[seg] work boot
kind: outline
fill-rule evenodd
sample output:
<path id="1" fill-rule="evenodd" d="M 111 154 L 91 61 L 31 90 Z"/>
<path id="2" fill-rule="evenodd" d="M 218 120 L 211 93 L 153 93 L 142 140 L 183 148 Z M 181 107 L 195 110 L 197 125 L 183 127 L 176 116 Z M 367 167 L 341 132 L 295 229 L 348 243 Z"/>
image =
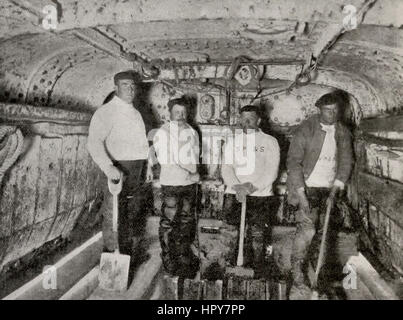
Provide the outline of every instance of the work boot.
<path id="1" fill-rule="evenodd" d="M 293 285 L 290 291 L 289 300 L 309 300 L 311 299 L 312 291 L 307 285 L 303 284 L 298 284 L 300 285 Z"/>

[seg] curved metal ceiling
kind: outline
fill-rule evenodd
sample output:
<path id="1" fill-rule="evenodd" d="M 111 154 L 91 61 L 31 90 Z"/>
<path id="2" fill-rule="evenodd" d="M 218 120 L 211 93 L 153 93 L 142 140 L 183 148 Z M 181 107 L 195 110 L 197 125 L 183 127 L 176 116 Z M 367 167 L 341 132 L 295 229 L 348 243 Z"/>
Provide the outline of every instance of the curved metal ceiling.
<path id="1" fill-rule="evenodd" d="M 42 0 L 28 1 L 3 0 L 0 5 L 10 15 L 0 17 L 0 21 L 5 27 L 0 30 L 0 101 L 59 107 L 74 110 L 91 110 L 100 105 L 105 97 L 113 88 L 112 77 L 115 72 L 133 67 L 132 58 L 121 53 L 132 52 L 144 58 L 155 59 L 173 58 L 179 61 L 229 60 L 242 54 L 255 59 L 304 60 L 310 53 L 314 44 L 329 24 L 338 23 L 343 17 L 341 0 L 327 1 L 258 1 L 194 1 L 169 0 L 162 3 L 154 0 L 134 1 L 119 1 L 95 0 L 80 2 L 67 0 L 51 1 Z M 399 109 L 403 104 L 401 82 L 403 75 L 403 30 L 395 27 L 403 26 L 403 18 L 393 14 L 403 5 L 401 1 L 385 0 L 375 4 L 365 17 L 364 24 L 357 29 L 342 36 L 323 61 L 321 66 L 329 72 L 321 75 L 318 82 L 347 90 L 357 96 L 368 116 L 387 110 Z M 44 30 L 41 24 L 41 8 L 47 5 L 56 6 L 59 10 L 57 29 L 51 32 Z M 351 4 L 359 7 L 365 0 L 351 0 Z"/>

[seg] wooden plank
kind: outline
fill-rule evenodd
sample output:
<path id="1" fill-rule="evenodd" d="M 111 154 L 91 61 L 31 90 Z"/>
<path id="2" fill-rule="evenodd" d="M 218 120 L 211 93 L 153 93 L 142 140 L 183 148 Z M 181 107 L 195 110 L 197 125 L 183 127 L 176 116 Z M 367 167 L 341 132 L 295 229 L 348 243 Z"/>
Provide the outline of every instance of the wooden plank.
<path id="1" fill-rule="evenodd" d="M 151 244 L 147 251 L 148 259 L 138 267 L 126 295 L 128 299 L 132 300 L 136 300 L 143 299 L 145 295 L 149 289 L 158 273 L 161 269 L 162 263 L 160 256 L 161 249 L 159 241 L 157 239 Z"/>
<path id="2" fill-rule="evenodd" d="M 58 213 L 64 212 L 68 212 L 72 209 L 74 197 L 76 190 L 75 190 L 77 186 L 75 172 L 76 161 L 78 145 L 78 136 L 64 136 L 62 144 L 62 168 L 60 186 L 60 201 Z"/>
<path id="3" fill-rule="evenodd" d="M 167 275 L 165 275 L 163 279 L 164 285 L 163 295 L 164 299 L 169 300 L 178 300 L 178 283 L 179 277 L 171 277 Z"/>
<path id="4" fill-rule="evenodd" d="M 53 265 L 53 269 L 57 276 L 56 289 L 51 289 L 43 286 L 47 279 L 47 273 L 42 273 L 3 299 L 4 300 L 47 300 L 58 299 L 65 293 L 80 279 L 99 262 L 99 258 L 103 247 L 102 233 L 100 232 L 65 256 L 63 258 Z"/>
<path id="5" fill-rule="evenodd" d="M 376 176 L 380 176 L 389 179 L 402 183 L 403 183 L 403 153 L 393 149 L 387 148 L 377 145 L 365 145 L 366 153 L 366 162 L 365 167 L 368 171 Z"/>
<path id="6" fill-rule="evenodd" d="M 268 291 L 269 289 L 270 295 L 270 300 L 287 300 L 286 294 L 287 288 L 286 282 L 284 281 L 267 281 Z"/>
<path id="7" fill-rule="evenodd" d="M 395 293 L 393 291 L 372 266 L 361 253 L 357 256 L 354 256 L 350 258 L 348 262 L 356 271 L 358 275 L 362 281 L 369 290 L 374 297 L 379 300 L 399 300 Z"/>
<path id="8" fill-rule="evenodd" d="M 3 186 L 1 191 L 0 200 L 0 237 L 10 236 L 13 230 L 17 231 L 32 224 L 34 220 L 36 197 L 38 190 L 36 183 L 38 178 L 38 167 L 41 138 L 37 136 L 25 138 L 25 151 L 11 168 L 2 182 Z"/>
<path id="9" fill-rule="evenodd" d="M 366 287 L 364 283 L 360 278 L 361 277 L 357 277 L 357 284 L 356 288 L 346 289 L 342 290 L 346 293 L 347 300 L 376 300 L 374 296 L 371 294 L 370 290 Z"/>
<path id="10" fill-rule="evenodd" d="M 360 195 L 369 201 L 401 226 L 403 226 L 403 216 L 401 213 L 401 209 L 403 206 L 403 184 L 381 178 L 361 172 L 360 171 L 358 176 L 359 180 L 359 187 L 358 191 Z"/>
<path id="11" fill-rule="evenodd" d="M 88 152 L 86 148 L 87 138 L 86 136 L 78 136 L 78 142 L 77 155 L 75 169 L 76 178 L 75 179 L 76 183 L 75 188 L 75 194 L 73 203 L 73 207 L 76 207 L 82 205 L 86 202 L 86 198 L 87 178 L 88 174 L 87 169 L 87 165 L 89 160 L 88 156 Z"/>
<path id="12" fill-rule="evenodd" d="M 37 211 L 35 217 L 35 223 L 43 221 L 55 215 L 57 210 L 57 204 L 59 196 L 58 191 L 61 169 L 60 164 L 62 140 L 60 139 L 42 139 L 40 149 L 39 170 L 40 174 L 38 186 L 38 194 Z"/>
<path id="13" fill-rule="evenodd" d="M 203 289 L 204 285 L 203 281 L 199 281 L 191 279 L 185 279 L 184 281 L 183 296 L 183 300 L 201 300 L 202 294 Z"/>
<path id="14" fill-rule="evenodd" d="M 403 116 L 391 116 L 389 117 L 381 118 L 369 119 L 365 119 L 361 120 L 360 125 L 360 129 L 364 130 L 365 131 L 403 131 Z"/>
<path id="15" fill-rule="evenodd" d="M 403 147 L 403 140 L 398 140 L 400 139 L 395 140 L 382 138 L 372 135 L 369 133 L 364 133 L 363 132 L 362 137 L 367 143 L 372 143 L 389 147 Z"/>
<path id="16" fill-rule="evenodd" d="M 277 289 L 278 287 L 277 294 L 278 300 L 287 300 L 287 294 L 286 296 L 287 289 L 286 282 L 284 281 L 279 281 L 277 284 Z"/>
<path id="17" fill-rule="evenodd" d="M 81 279 L 69 290 L 61 297 L 60 296 L 59 300 L 84 300 L 88 298 L 98 285 L 99 283 L 98 276 L 99 278 L 99 266 L 96 266 L 88 273 Z"/>
<path id="18" fill-rule="evenodd" d="M 35 209 L 36 199 L 38 191 L 37 184 L 39 173 L 38 163 L 40 150 L 41 138 L 38 136 L 33 136 L 29 142 L 29 147 L 25 154 L 20 158 L 15 167 L 17 174 L 16 181 L 17 179 L 17 186 L 15 202 L 15 209 L 12 222 L 13 226 L 13 231 L 20 230 L 34 223 Z"/>
<path id="19" fill-rule="evenodd" d="M 65 136 L 88 135 L 88 131 L 89 125 L 81 125 L 77 124 L 73 126 L 71 122 L 69 123 L 62 124 L 47 122 L 41 122 L 39 123 L 34 123 L 30 126 L 31 132 L 46 138 Z"/>
<path id="20" fill-rule="evenodd" d="M 247 296 L 247 280 L 240 279 L 234 278 L 230 278 L 229 280 L 228 278 L 227 291 L 227 299 L 232 300 L 246 300 Z"/>
<path id="21" fill-rule="evenodd" d="M 204 281 L 203 290 L 203 300 L 222 300 L 223 298 L 223 281 L 221 280 L 218 280 L 214 281 Z"/>
<path id="22" fill-rule="evenodd" d="M 249 280 L 247 283 L 247 300 L 268 300 L 268 298 L 266 295 L 266 281 L 261 279 L 256 279 L 254 280 Z"/>

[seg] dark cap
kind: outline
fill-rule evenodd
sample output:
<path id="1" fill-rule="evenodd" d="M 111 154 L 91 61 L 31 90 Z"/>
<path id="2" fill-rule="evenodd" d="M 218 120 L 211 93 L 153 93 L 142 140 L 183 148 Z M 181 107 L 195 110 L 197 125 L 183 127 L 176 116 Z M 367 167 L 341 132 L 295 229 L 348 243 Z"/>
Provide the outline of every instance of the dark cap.
<path id="1" fill-rule="evenodd" d="M 168 104 L 167 105 L 170 112 L 175 105 L 180 105 L 186 107 L 184 108 L 188 108 L 189 106 L 188 100 L 184 97 L 180 97 L 182 98 L 178 98 L 169 100 Z"/>
<path id="2" fill-rule="evenodd" d="M 244 112 L 254 112 L 258 115 L 257 116 L 261 117 L 261 108 L 259 106 L 253 105 L 246 105 L 242 107 L 239 112 L 240 114 Z"/>
<path id="3" fill-rule="evenodd" d="M 315 103 L 315 106 L 319 108 L 326 105 L 330 105 L 337 104 L 339 108 L 340 107 L 342 102 L 341 98 L 337 92 L 331 92 L 321 96 Z"/>
<path id="4" fill-rule="evenodd" d="M 119 80 L 124 80 L 128 79 L 129 80 L 133 80 L 135 84 L 141 83 L 141 79 L 142 80 L 140 75 L 134 71 L 131 70 L 120 72 L 114 75 L 114 83 L 116 86 Z"/>

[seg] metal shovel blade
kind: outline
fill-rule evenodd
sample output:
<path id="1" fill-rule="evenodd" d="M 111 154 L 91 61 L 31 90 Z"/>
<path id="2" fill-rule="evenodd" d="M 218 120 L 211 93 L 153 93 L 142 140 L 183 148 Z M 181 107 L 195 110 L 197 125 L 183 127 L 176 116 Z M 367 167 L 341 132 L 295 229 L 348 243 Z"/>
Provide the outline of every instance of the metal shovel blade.
<path id="1" fill-rule="evenodd" d="M 130 261 L 130 256 L 128 255 L 120 254 L 119 245 L 117 242 L 117 249 L 112 253 L 104 253 L 101 255 L 99 279 L 99 285 L 102 289 L 114 291 L 123 291 L 127 290 Z M 116 234 L 118 231 L 118 196 L 122 189 L 122 183 L 123 177 L 121 173 L 120 179 L 115 183 L 108 179 L 108 187 L 113 196 L 113 230 Z"/>
<path id="2" fill-rule="evenodd" d="M 130 256 L 116 252 L 112 253 L 102 253 L 101 258 L 100 264 L 99 283 L 99 287 L 105 290 L 116 291 L 123 291 L 127 290 L 130 261 Z"/>

